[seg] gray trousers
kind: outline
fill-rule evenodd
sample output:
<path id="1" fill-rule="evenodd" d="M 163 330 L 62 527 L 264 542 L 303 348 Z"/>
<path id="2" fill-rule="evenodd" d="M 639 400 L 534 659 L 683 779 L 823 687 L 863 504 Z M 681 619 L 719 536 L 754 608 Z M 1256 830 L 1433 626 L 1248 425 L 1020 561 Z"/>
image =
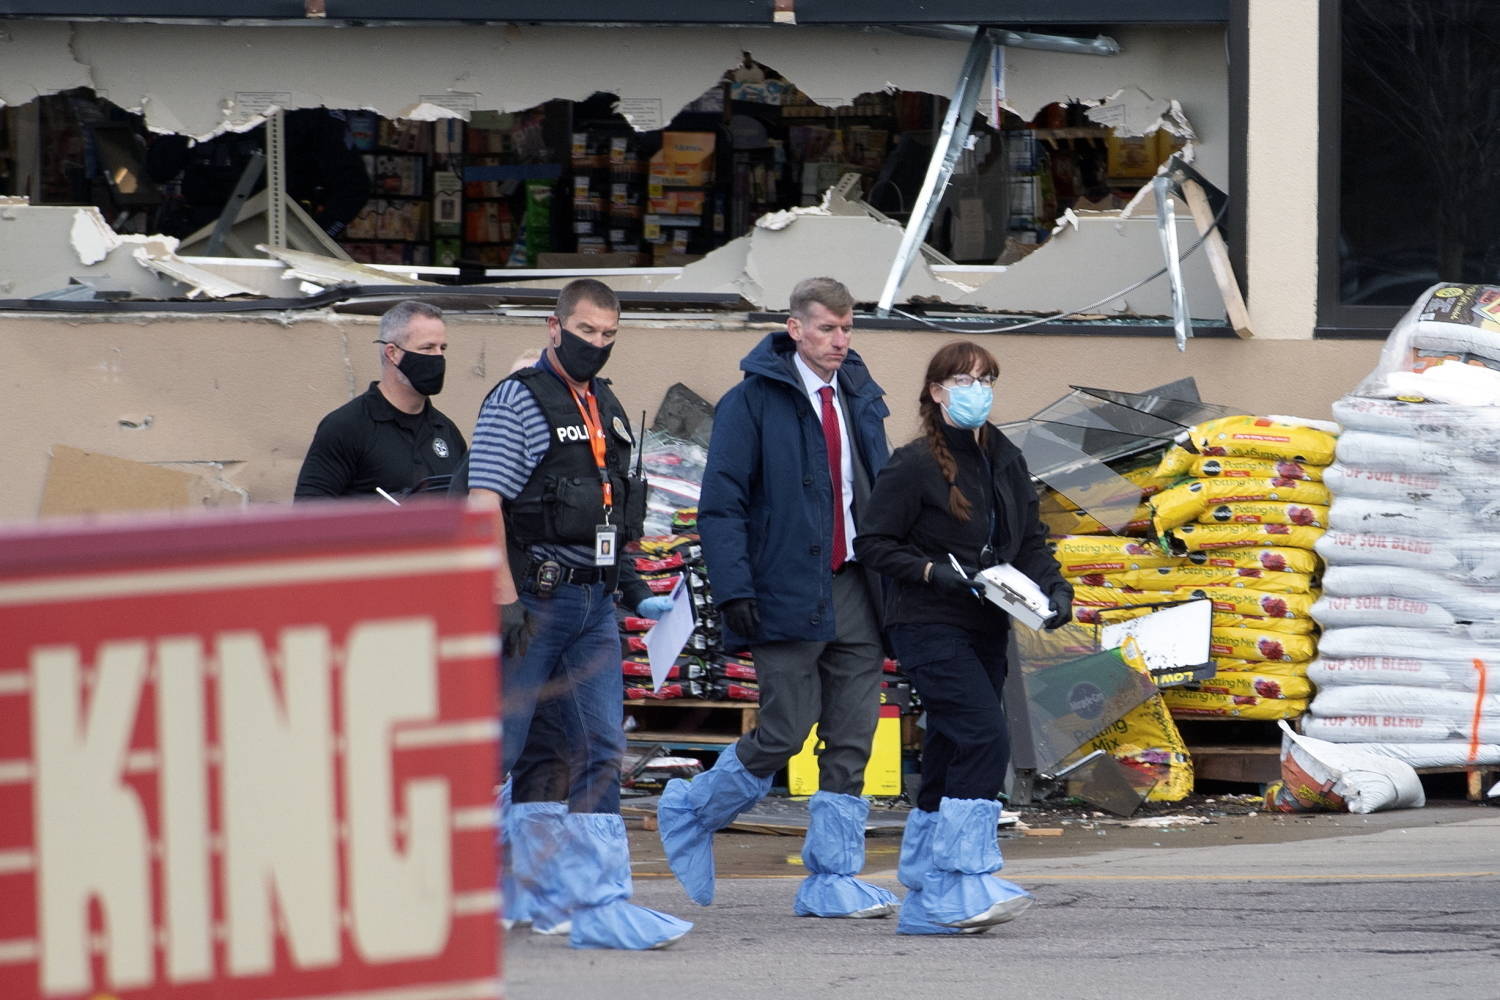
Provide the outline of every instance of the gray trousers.
<path id="1" fill-rule="evenodd" d="M 817 723 L 824 748 L 819 758 L 820 789 L 833 793 L 859 795 L 878 719 L 883 653 L 878 624 L 862 567 L 850 563 L 847 570 L 833 576 L 833 591 L 836 637 L 833 642 L 781 641 L 752 646 L 760 693 L 759 723 L 755 729 L 738 740 L 737 755 L 747 771 L 758 777 L 767 777 L 779 770 L 802 748 L 813 725 Z"/>

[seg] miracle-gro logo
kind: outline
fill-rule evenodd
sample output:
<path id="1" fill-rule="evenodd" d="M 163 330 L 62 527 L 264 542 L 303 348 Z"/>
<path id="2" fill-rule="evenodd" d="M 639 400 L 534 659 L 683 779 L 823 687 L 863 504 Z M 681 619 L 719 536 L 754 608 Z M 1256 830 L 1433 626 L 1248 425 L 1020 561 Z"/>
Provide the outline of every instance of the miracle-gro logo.
<path id="1" fill-rule="evenodd" d="M 1095 719 L 1102 713 L 1106 699 L 1102 690 L 1092 683 L 1080 682 L 1073 687 L 1068 696 L 1068 704 L 1071 711 L 1082 719 Z"/>

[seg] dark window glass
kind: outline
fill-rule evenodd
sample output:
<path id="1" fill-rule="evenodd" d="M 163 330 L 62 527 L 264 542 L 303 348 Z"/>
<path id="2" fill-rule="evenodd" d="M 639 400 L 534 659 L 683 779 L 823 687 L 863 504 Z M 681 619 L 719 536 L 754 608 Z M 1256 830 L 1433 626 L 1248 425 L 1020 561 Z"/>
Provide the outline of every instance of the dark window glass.
<path id="1" fill-rule="evenodd" d="M 1342 0 L 1342 118 L 1339 225 L 1340 301 L 1350 305 L 1407 305 L 1434 281 L 1500 282 L 1500 92 L 1500 5 L 1490 0 Z"/>

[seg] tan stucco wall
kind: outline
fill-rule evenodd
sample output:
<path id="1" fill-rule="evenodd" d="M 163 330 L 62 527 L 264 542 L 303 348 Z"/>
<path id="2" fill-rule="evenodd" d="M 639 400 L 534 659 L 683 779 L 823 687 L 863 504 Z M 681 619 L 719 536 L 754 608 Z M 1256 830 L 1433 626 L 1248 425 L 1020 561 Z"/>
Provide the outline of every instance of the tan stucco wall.
<path id="1" fill-rule="evenodd" d="M 0 316 L 0 389 L 7 404 L 6 475 L 0 478 L 0 519 L 31 519 L 38 510 L 51 444 L 63 444 L 146 462 L 214 461 L 232 463 L 227 476 L 258 502 L 287 502 L 311 433 L 322 414 L 361 391 L 377 373 L 374 319 L 321 314 L 292 317 L 188 318 L 155 315 L 111 321 L 73 317 Z M 1254 411 L 1327 418 L 1329 404 L 1374 366 L 1378 342 L 1194 340 L 1182 355 L 1165 332 L 1158 338 L 1071 336 L 994 336 L 985 341 L 1001 360 L 1003 373 L 996 418 L 1023 418 L 1077 384 L 1139 390 L 1192 374 L 1205 399 Z M 626 325 L 608 371 L 629 411 L 654 413 L 666 388 L 680 380 L 713 401 L 738 378 L 737 361 L 766 332 L 733 321 L 717 329 L 686 321 L 670 325 Z M 440 406 L 467 430 L 484 394 L 523 349 L 541 344 L 545 332 L 539 321 L 450 315 L 450 370 Z M 920 371 L 931 352 L 951 338 L 943 333 L 857 331 L 855 345 L 889 393 L 893 442 L 912 436 Z"/>
<path id="2" fill-rule="evenodd" d="M 1300 0 L 1249 0 L 1247 179 L 1246 269 L 1247 305 L 1256 336 L 1264 338 L 1310 338 L 1316 323 L 1318 267 L 1318 72 L 1319 4 Z"/>

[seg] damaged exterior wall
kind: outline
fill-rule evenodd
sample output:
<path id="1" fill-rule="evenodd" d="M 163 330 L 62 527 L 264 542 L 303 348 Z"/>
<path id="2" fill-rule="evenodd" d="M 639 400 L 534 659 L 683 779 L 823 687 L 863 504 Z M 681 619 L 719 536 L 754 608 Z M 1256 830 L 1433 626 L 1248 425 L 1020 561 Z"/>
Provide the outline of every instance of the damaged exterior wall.
<path id="1" fill-rule="evenodd" d="M 150 129 L 206 136 L 230 126 L 245 127 L 264 106 L 369 108 L 391 118 L 451 109 L 517 111 L 559 98 L 581 100 L 598 91 L 661 102 L 658 120 L 637 119 L 637 128 L 657 128 L 715 83 L 746 49 L 822 103 L 847 103 L 860 93 L 891 88 L 949 96 L 968 43 L 854 28 L 738 29 L 678 27 L 491 26 L 443 27 L 272 27 L 18 21 L 6 23 L 0 33 L 0 103 L 15 105 L 57 90 L 86 85 L 122 108 L 143 113 Z M 1205 142 L 1221 147 L 1217 159 L 1207 153 L 1199 168 L 1218 184 L 1222 179 L 1227 113 L 1224 29 L 1217 27 L 1135 28 L 1113 31 L 1124 51 L 1109 58 L 1007 48 L 1006 104 L 1027 119 L 1046 103 L 1073 98 L 1096 101 L 1132 85 L 1157 98 L 1178 98 Z"/>
<path id="2" fill-rule="evenodd" d="M 324 414 L 359 392 L 379 373 L 375 318 L 314 314 L 280 318 L 142 316 L 114 319 L 6 314 L 0 317 L 0 387 L 12 413 L 7 475 L 0 480 L 0 519 L 35 518 L 53 443 L 150 463 L 223 462 L 225 479 L 257 502 L 287 502 L 313 429 Z M 996 418 L 1023 418 L 1078 384 L 1137 390 L 1189 375 L 1196 377 L 1204 398 L 1257 413 L 1278 412 L 1326 418 L 1330 404 L 1374 366 L 1381 344 L 1316 341 L 1280 343 L 1219 338 L 1194 340 L 1187 355 L 1177 352 L 1170 337 L 1017 336 L 983 338 L 1003 365 Z M 716 328 L 686 321 L 652 326 L 627 322 L 607 371 L 629 413 L 654 412 L 669 384 L 680 380 L 712 401 L 739 380 L 738 361 L 769 329 L 732 322 Z M 451 314 L 448 386 L 437 402 L 468 433 L 483 396 L 520 352 L 545 341 L 543 322 Z M 854 344 L 886 391 L 893 414 L 887 425 L 893 443 L 915 434 L 917 385 L 929 354 L 956 336 L 945 332 L 857 330 Z"/>

